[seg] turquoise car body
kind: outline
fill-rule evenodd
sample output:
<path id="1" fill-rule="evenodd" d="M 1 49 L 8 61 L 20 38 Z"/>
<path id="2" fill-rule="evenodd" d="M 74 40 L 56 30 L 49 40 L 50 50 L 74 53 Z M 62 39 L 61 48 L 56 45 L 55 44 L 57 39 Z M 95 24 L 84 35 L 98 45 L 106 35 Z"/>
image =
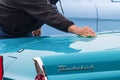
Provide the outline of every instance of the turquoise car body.
<path id="1" fill-rule="evenodd" d="M 48 25 L 44 25 L 42 28 L 42 35 L 43 36 L 39 37 L 19 38 L 5 39 L 0 40 L 0 55 L 4 56 L 3 57 L 4 74 L 3 79 L 4 80 L 34 80 L 37 74 L 36 69 L 34 62 L 34 58 L 38 58 L 42 61 L 44 69 L 45 77 L 46 75 L 47 80 L 120 80 L 120 31 L 116 31 L 116 30 L 120 30 L 120 8 L 119 10 L 120 4 L 120 0 L 61 0 L 62 7 L 64 12 L 64 16 L 71 20 L 76 24 L 80 26 L 85 26 L 87 25 L 91 27 L 97 32 L 97 37 L 92 37 L 94 38 L 88 37 L 86 38 L 72 34 L 68 33 L 65 33 L 52 28 Z M 59 3 L 57 3 L 57 6 L 60 12 L 63 14 L 62 10 Z"/>
<path id="2" fill-rule="evenodd" d="M 59 36 L 38 37 L 24 38 L 10 39 L 6 39 L 0 40 L 0 45 L 1 52 L 0 52 L 4 59 L 3 61 L 4 63 L 4 79 L 2 80 L 34 80 L 37 74 L 36 72 L 35 65 L 33 59 L 37 57 L 40 58 L 43 64 L 44 69 L 47 80 L 120 80 L 120 32 L 106 32 L 108 33 L 103 32 L 105 33 L 98 33 L 97 37 L 90 38 L 86 38 L 75 35 L 71 35 L 67 36 L 63 35 Z"/>

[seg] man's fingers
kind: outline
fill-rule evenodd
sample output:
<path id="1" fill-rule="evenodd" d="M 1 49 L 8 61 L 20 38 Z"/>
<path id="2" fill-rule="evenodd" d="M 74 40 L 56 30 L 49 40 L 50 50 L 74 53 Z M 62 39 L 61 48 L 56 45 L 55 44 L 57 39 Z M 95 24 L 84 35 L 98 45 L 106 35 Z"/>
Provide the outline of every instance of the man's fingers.
<path id="1" fill-rule="evenodd" d="M 35 36 L 40 36 L 41 35 L 41 31 L 42 30 L 38 29 L 34 31 L 32 31 L 32 35 Z"/>
<path id="2" fill-rule="evenodd" d="M 85 31 L 80 35 L 83 37 L 95 37 L 96 35 L 94 32 L 88 31 L 87 30 Z"/>

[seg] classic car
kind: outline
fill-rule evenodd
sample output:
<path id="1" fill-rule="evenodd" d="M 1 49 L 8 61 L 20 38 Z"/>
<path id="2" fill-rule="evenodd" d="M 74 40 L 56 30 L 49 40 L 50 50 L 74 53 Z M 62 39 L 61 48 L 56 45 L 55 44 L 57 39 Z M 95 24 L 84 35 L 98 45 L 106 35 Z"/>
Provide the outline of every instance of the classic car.
<path id="1" fill-rule="evenodd" d="M 83 37 L 75 35 L 63 36 L 62 35 L 58 36 L 52 36 L 34 37 L 26 38 L 6 39 L 0 40 L 0 52 L 3 57 L 3 63 L 4 71 L 3 80 L 120 80 L 120 31 L 113 31 L 111 32 L 104 32 L 98 33 L 97 37 Z"/>
<path id="2" fill-rule="evenodd" d="M 19 38 L 3 39 L 0 40 L 0 80 L 120 80 L 120 30 L 120 8 L 119 10 L 120 4 L 120 0 L 61 0 L 60 5 L 58 2 L 57 4 L 59 11 L 68 18 L 73 21 L 79 26 L 83 26 L 87 25 L 92 27 L 97 33 L 97 37 L 83 37 L 76 35 L 62 32 L 52 28 L 45 24 L 42 28 L 42 36 L 40 37 Z"/>

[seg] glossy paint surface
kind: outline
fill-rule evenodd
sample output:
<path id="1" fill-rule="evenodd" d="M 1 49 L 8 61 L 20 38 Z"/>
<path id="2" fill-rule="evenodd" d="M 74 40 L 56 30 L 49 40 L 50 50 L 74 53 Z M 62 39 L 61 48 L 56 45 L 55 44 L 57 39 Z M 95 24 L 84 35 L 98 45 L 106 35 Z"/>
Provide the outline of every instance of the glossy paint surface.
<path id="1" fill-rule="evenodd" d="M 98 36 L 93 38 L 86 38 L 75 35 L 63 36 L 62 35 L 56 36 L 43 37 L 25 38 L 8 39 L 0 40 L 1 48 L 0 46 L 1 51 L 1 55 L 3 55 L 4 59 L 4 80 L 34 80 L 35 76 L 36 76 L 36 72 L 33 60 L 34 57 L 39 57 L 42 59 L 48 80 L 55 80 L 53 79 L 62 80 L 74 80 L 78 79 L 87 80 L 103 80 L 107 79 L 111 80 L 116 79 L 120 80 L 120 60 L 119 56 L 120 50 L 120 44 L 119 46 L 120 40 L 120 34 L 119 32 L 113 33 L 115 32 L 109 32 L 105 33 L 98 33 Z"/>

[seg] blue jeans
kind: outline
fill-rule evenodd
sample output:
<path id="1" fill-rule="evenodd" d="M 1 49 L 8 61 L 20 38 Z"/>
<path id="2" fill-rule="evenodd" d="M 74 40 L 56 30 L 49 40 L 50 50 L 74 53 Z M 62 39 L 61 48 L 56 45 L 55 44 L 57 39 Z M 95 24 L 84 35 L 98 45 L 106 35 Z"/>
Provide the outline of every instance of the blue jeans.
<path id="1" fill-rule="evenodd" d="M 11 38 L 16 38 L 16 37 L 6 33 L 3 31 L 1 25 L 0 28 L 0 39 L 4 39 Z M 21 37 L 32 37 L 32 33 L 30 33 L 28 34 Z"/>

